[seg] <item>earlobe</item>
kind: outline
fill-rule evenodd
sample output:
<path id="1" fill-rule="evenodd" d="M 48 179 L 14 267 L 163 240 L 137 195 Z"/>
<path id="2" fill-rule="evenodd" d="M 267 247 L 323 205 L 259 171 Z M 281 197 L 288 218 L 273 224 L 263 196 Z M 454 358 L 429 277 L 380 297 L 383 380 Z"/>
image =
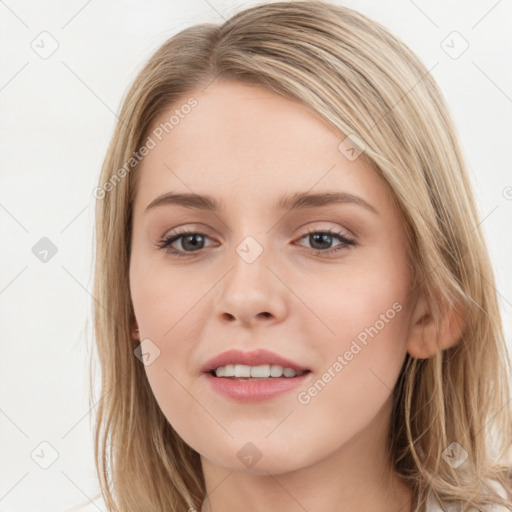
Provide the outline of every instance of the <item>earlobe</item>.
<path id="1" fill-rule="evenodd" d="M 132 330 L 132 339 L 136 341 L 140 341 L 139 329 L 137 321 L 135 320 L 134 326 Z"/>
<path id="2" fill-rule="evenodd" d="M 461 308 L 453 307 L 444 309 L 442 318 L 440 320 L 439 332 L 436 332 L 436 325 L 429 306 L 424 298 L 420 298 L 411 319 L 407 342 L 407 351 L 413 358 L 420 359 L 430 358 L 438 352 L 446 349 L 456 344 L 460 339 L 463 333 L 465 324 L 465 317 Z"/>

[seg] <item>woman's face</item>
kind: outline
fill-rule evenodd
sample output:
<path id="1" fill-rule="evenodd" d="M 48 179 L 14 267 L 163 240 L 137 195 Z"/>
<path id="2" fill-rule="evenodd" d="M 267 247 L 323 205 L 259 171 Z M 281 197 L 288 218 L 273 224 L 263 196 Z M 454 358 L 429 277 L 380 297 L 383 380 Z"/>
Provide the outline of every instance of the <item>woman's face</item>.
<path id="1" fill-rule="evenodd" d="M 382 414 L 390 412 L 392 390 L 404 360 L 411 311 L 408 306 L 409 281 L 405 231 L 386 185 L 370 169 L 362 156 L 310 109 L 257 86 L 217 81 L 205 89 L 184 96 L 154 122 L 148 152 L 140 164 L 134 212 L 130 268 L 131 296 L 139 329 L 147 376 L 156 400 L 174 430 L 208 462 L 235 471 L 278 474 L 311 465 L 343 449 L 355 436 L 365 434 L 382 440 Z M 310 371 L 301 377 L 272 377 L 251 382 L 244 378 L 215 377 L 201 370 L 212 357 L 235 348 L 247 353 L 263 348 Z M 170 193 L 208 195 L 218 204 L 218 209 L 198 207 L 196 200 L 181 204 L 168 198 L 149 208 L 155 199 Z M 293 200 L 296 194 L 320 195 L 314 200 L 302 199 L 295 208 L 279 206 L 283 198 Z M 273 395 L 246 395 L 249 389 L 274 390 L 279 384 L 289 389 Z M 338 202 L 318 200 L 322 194 L 340 194 Z M 175 238 L 166 248 L 161 245 L 183 231 L 197 234 Z M 228 389 L 228 396 L 217 389 L 221 378 Z M 237 388 L 247 398 L 235 395 Z"/>

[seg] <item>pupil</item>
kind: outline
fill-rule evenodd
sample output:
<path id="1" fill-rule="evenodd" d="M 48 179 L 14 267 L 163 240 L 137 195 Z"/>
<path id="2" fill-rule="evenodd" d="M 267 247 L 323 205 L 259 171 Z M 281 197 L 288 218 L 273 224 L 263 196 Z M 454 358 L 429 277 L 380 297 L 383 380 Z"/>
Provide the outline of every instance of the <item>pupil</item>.
<path id="1" fill-rule="evenodd" d="M 317 242 L 319 239 L 321 244 L 323 240 L 328 246 L 331 238 L 331 235 L 327 234 L 321 234 L 314 234 L 310 236 L 313 238 L 314 242 L 316 242 Z M 318 248 L 327 248 L 324 246 L 322 246 Z M 312 244 L 314 247 L 314 243 Z"/>
<path id="2" fill-rule="evenodd" d="M 182 245 L 184 249 L 187 249 L 187 244 L 191 244 L 188 248 L 193 250 L 198 248 L 198 243 L 191 241 L 195 238 L 203 239 L 201 238 L 203 237 L 199 234 L 192 234 L 185 236 L 182 240 Z"/>

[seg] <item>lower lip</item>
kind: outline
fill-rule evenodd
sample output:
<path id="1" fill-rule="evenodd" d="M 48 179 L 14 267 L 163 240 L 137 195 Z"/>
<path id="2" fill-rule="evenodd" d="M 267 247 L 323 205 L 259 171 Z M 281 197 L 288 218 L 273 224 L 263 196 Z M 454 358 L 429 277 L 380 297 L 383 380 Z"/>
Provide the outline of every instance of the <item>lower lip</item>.
<path id="1" fill-rule="evenodd" d="M 239 402 L 254 402 L 267 400 L 293 389 L 304 383 L 312 372 L 308 372 L 299 376 L 291 378 L 272 378 L 257 380 L 251 380 L 216 377 L 209 373 L 204 374 L 207 380 L 215 391 L 226 397 Z"/>

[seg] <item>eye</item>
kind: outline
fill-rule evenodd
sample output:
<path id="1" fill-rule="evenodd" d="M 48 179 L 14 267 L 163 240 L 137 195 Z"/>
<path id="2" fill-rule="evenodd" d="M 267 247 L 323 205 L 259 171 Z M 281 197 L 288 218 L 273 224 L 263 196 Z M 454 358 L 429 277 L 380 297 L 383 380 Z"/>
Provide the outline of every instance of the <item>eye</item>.
<path id="1" fill-rule="evenodd" d="M 168 235 L 159 240 L 157 244 L 160 249 L 164 250 L 168 253 L 179 257 L 190 256 L 201 251 L 204 247 L 205 240 L 210 238 L 203 233 L 191 230 L 184 229 L 182 231 Z M 311 248 L 311 252 L 316 255 L 325 255 L 329 256 L 348 248 L 348 247 L 357 245 L 356 241 L 348 237 L 345 233 L 330 229 L 324 230 L 312 230 L 302 235 L 299 239 L 301 240 L 309 237 L 310 242 L 315 246 Z M 325 245 L 331 245 L 333 239 L 339 241 L 339 244 L 331 248 Z M 181 249 L 176 249 L 173 245 L 180 240 Z"/>
<path id="2" fill-rule="evenodd" d="M 205 234 L 194 231 L 184 229 L 178 233 L 167 235 L 158 242 L 159 247 L 169 253 L 180 257 L 183 256 L 187 256 L 202 249 L 201 245 L 204 243 L 204 239 L 209 237 Z M 181 245 L 184 251 L 176 250 L 172 245 L 172 244 L 181 239 Z M 187 248 L 192 250 L 187 250 Z"/>
<path id="3" fill-rule="evenodd" d="M 316 255 L 328 255 L 328 256 L 348 248 L 348 247 L 357 245 L 355 241 L 347 236 L 342 232 L 330 229 L 325 230 L 312 230 L 302 235 L 300 239 L 308 238 L 313 245 L 318 247 L 313 247 L 312 252 Z M 331 248 L 325 247 L 326 243 L 329 246 L 333 239 L 337 239 L 340 243 L 340 244 Z"/>

